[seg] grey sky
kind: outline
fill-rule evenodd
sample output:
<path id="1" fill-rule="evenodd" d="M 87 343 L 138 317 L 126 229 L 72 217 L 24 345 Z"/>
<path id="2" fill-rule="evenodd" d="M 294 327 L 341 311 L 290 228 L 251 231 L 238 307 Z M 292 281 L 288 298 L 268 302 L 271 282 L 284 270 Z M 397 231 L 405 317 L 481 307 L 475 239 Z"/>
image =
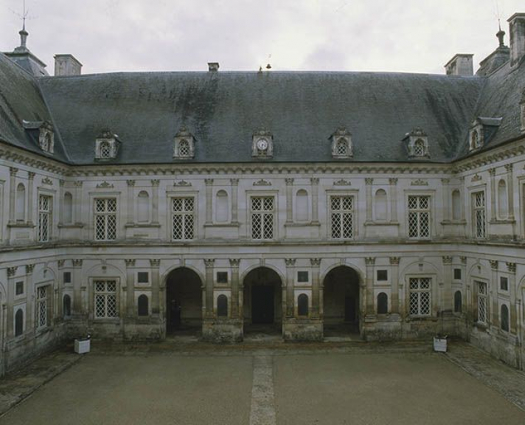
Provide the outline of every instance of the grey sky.
<path id="1" fill-rule="evenodd" d="M 496 48 L 497 17 L 499 9 L 503 29 L 508 33 L 507 19 L 515 12 L 525 12 L 525 2 L 520 0 L 253 0 L 26 0 L 29 16 L 26 27 L 29 33 L 28 48 L 48 65 L 48 71 L 53 74 L 53 55 L 57 53 L 71 53 L 84 64 L 83 73 L 119 71 L 157 71 L 206 70 L 208 61 L 219 61 L 223 70 L 254 70 L 270 61 L 274 70 L 394 71 L 407 72 L 443 73 L 443 65 L 456 53 L 474 53 L 475 65 Z M 19 44 L 20 18 L 14 12 L 21 14 L 23 0 L 0 0 L 0 51 L 10 51 Z"/>

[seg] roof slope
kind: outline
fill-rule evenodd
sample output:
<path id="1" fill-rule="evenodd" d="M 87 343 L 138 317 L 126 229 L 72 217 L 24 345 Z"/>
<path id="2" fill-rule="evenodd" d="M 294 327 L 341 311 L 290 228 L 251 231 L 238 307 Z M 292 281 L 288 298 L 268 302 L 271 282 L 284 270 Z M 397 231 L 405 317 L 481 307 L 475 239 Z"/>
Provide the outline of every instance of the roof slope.
<path id="1" fill-rule="evenodd" d="M 0 140 L 39 154 L 44 154 L 40 148 L 35 137 L 23 128 L 23 121 L 53 121 L 34 77 L 0 52 Z M 58 136 L 55 131 L 55 154 L 51 157 L 64 161 L 66 157 Z"/>
<path id="2" fill-rule="evenodd" d="M 408 161 L 404 136 L 415 127 L 421 127 L 428 135 L 432 162 L 445 162 L 454 159 L 460 143 L 466 143 L 469 124 L 472 120 L 479 95 L 486 79 L 481 77 L 453 77 L 419 74 L 296 72 L 183 72 L 179 73 L 122 73 L 65 77 L 44 77 L 39 79 L 40 87 L 54 117 L 72 162 L 78 164 L 94 163 L 94 141 L 104 127 L 119 135 L 122 145 L 116 163 L 172 163 L 173 139 L 182 124 L 196 137 L 196 153 L 194 162 L 256 162 L 251 156 L 252 131 L 262 125 L 274 135 L 274 158 L 269 162 L 319 162 L 332 161 L 329 137 L 339 126 L 345 126 L 353 135 L 354 161 Z"/>

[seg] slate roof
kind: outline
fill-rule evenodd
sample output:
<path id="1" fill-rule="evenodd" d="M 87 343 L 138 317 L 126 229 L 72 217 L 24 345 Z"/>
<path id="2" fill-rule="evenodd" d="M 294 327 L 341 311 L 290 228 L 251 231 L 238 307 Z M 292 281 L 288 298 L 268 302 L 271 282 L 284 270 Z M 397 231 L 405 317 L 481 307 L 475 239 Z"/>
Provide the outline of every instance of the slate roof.
<path id="1" fill-rule="evenodd" d="M 55 127 L 55 158 L 75 164 L 93 164 L 95 139 L 106 127 L 118 135 L 122 144 L 115 163 L 177 163 L 172 157 L 174 136 L 184 124 L 197 140 L 194 163 L 261 162 L 251 157 L 252 132 L 262 126 L 273 134 L 274 158 L 263 162 L 418 162 L 408 158 L 405 135 L 418 126 L 428 135 L 430 159 L 423 162 L 448 162 L 467 154 L 469 125 L 478 117 L 492 118 L 503 117 L 501 124 L 489 143 L 489 148 L 519 135 L 519 98 L 525 82 L 525 65 L 512 72 L 506 64 L 490 77 L 455 77 L 440 75 L 389 73 L 311 72 L 182 72 L 160 73 L 117 73 L 64 77 L 43 77 L 36 80 L 22 73 L 4 56 L 0 54 L 0 139 L 34 151 L 40 150 L 22 129 L 22 121 L 52 120 Z M 346 160 L 334 160 L 331 155 L 330 135 L 343 125 L 352 133 L 354 158 Z"/>

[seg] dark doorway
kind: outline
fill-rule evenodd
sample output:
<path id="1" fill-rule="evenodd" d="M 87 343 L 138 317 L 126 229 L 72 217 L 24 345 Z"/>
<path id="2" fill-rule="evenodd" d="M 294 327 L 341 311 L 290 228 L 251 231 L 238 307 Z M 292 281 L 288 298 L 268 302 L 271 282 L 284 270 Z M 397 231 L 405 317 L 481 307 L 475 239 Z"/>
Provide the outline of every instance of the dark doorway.
<path id="1" fill-rule="evenodd" d="M 179 268 L 174 270 L 168 275 L 166 283 L 166 332 L 169 334 L 185 332 L 192 333 L 196 333 L 200 332 L 202 325 L 202 296 L 201 281 L 198 275 L 190 269 L 186 268 Z"/>
<path id="2" fill-rule="evenodd" d="M 244 287 L 243 308 L 245 332 L 272 333 L 281 333 L 282 307 L 281 280 L 277 273 L 271 269 L 264 267 L 260 267 L 248 273 L 245 278 L 243 283 Z"/>
<path id="3" fill-rule="evenodd" d="M 359 287 L 359 276 L 355 270 L 346 266 L 340 266 L 331 270 L 326 276 L 324 280 L 323 314 L 324 332 L 325 336 L 337 336 L 341 334 L 352 334 L 359 333 L 359 318 L 360 314 L 359 307 L 360 300 Z"/>

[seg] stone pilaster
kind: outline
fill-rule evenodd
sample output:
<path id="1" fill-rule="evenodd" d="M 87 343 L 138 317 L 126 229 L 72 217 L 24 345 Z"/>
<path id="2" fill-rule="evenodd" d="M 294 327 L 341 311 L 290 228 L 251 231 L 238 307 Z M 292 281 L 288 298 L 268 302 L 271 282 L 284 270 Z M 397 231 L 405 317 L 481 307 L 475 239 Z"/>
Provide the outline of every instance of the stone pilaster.
<path id="1" fill-rule="evenodd" d="M 312 224 L 318 224 L 319 222 L 318 211 L 318 205 L 319 201 L 318 196 L 319 182 L 319 178 L 311 178 L 310 181 L 311 181 L 312 197 Z"/>
<path id="2" fill-rule="evenodd" d="M 505 168 L 507 172 L 507 190 L 508 212 L 508 220 L 515 220 L 514 209 L 514 192 L 513 185 L 514 187 L 513 174 L 513 164 L 506 164 Z"/>
<path id="3" fill-rule="evenodd" d="M 369 223 L 373 221 L 372 210 L 372 200 L 373 202 L 372 195 L 372 190 L 373 178 L 365 178 L 366 192 L 366 222 Z"/>
<path id="4" fill-rule="evenodd" d="M 241 303 L 239 297 L 240 292 L 239 289 L 239 271 L 240 259 L 229 259 L 231 270 L 231 317 L 234 319 L 242 319 L 242 312 L 240 308 Z"/>
<path id="5" fill-rule="evenodd" d="M 160 301 L 160 275 L 159 271 L 160 265 L 160 259 L 150 259 L 151 275 L 152 298 L 151 309 L 152 315 L 157 316 L 161 316 Z"/>
<path id="6" fill-rule="evenodd" d="M 213 200 L 212 197 L 213 193 L 212 192 L 214 179 L 208 178 L 206 179 L 205 180 L 205 186 L 206 208 L 206 220 L 205 224 L 212 224 L 213 220 L 212 212 L 213 212 L 212 208 L 212 204 Z"/>
<path id="7" fill-rule="evenodd" d="M 206 315 L 209 319 L 214 317 L 214 311 L 213 307 L 214 295 L 213 291 L 214 287 L 214 281 L 213 276 L 215 259 L 204 259 L 205 267 L 205 292 L 206 290 L 205 303 Z"/>
<path id="8" fill-rule="evenodd" d="M 295 267 L 296 259 L 291 258 L 285 259 L 286 271 L 286 317 L 290 318 L 294 316 L 295 296 L 294 298 Z"/>
<path id="9" fill-rule="evenodd" d="M 390 189 L 390 218 L 392 223 L 397 223 L 398 219 L 397 214 L 397 186 L 398 178 L 391 178 L 389 179 Z"/>
<path id="10" fill-rule="evenodd" d="M 374 279 L 375 257 L 365 257 L 366 272 L 366 276 L 365 278 L 366 282 L 365 297 L 366 297 L 365 304 L 366 308 L 365 315 L 368 316 L 375 316 L 374 303 L 374 292 L 373 294 Z"/>
<path id="11" fill-rule="evenodd" d="M 75 196 L 74 203 L 75 207 L 73 212 L 74 216 L 75 217 L 72 217 L 73 222 L 80 223 L 82 220 L 81 210 L 82 206 L 82 190 L 83 182 L 81 181 L 76 181 L 75 183 L 74 181 L 75 191 Z"/>
<path id="12" fill-rule="evenodd" d="M 451 220 L 450 201 L 451 194 L 450 191 L 449 186 L 450 180 L 446 178 L 442 178 L 441 180 L 442 184 L 442 202 L 443 208 L 442 212 L 443 216 L 443 221 L 448 222 Z"/>
<path id="13" fill-rule="evenodd" d="M 151 180 L 152 188 L 152 210 L 151 223 L 157 225 L 155 224 L 159 224 L 159 188 L 160 180 L 158 179 L 153 179 Z"/>
<path id="14" fill-rule="evenodd" d="M 9 339 L 14 336 L 14 307 L 13 303 L 14 291 L 9 295 L 8 301 L 5 305 L 7 308 L 7 317 L 6 328 L 7 338 Z M 17 272 L 18 266 L 7 267 L 7 284 L 9 288 L 15 288 L 15 277 Z M 24 320 L 27 321 L 27 310 L 26 311 L 25 318 Z M 28 289 L 26 285 L 25 291 L 27 292 Z M 27 331 L 27 322 L 25 328 Z M 27 307 L 28 302 L 26 305 L 26 309 Z"/>
<path id="15" fill-rule="evenodd" d="M 135 180 L 127 180 L 127 188 L 128 186 L 127 193 L 127 224 L 130 225 L 134 224 L 134 204 L 135 200 L 134 193 Z"/>
<path id="16" fill-rule="evenodd" d="M 492 167 L 489 171 L 490 181 L 490 197 L 491 195 L 490 205 L 491 209 L 490 214 L 490 220 L 491 222 L 496 220 L 497 219 L 496 208 L 496 186 L 495 177 L 496 169 Z"/>
<path id="17" fill-rule="evenodd" d="M 134 268 L 136 261 L 135 259 L 125 259 L 126 269 L 126 313 L 128 318 L 132 318 L 136 316 L 136 312 L 134 306 Z"/>
<path id="18" fill-rule="evenodd" d="M 453 256 L 442 256 L 443 270 L 443 290 L 440 298 L 440 302 L 439 309 L 443 315 L 444 312 L 451 313 L 453 310 L 453 306 L 454 302 L 453 298 L 451 294 L 452 290 L 452 266 Z"/>
<path id="19" fill-rule="evenodd" d="M 19 168 L 11 167 L 9 168 L 10 172 L 9 197 L 9 223 L 12 224 L 16 223 L 15 210 L 16 185 L 16 176 Z"/>
<path id="20" fill-rule="evenodd" d="M 389 259 L 391 267 L 391 314 L 399 314 L 400 310 L 399 309 L 399 267 L 400 257 L 390 257 Z"/>
<path id="21" fill-rule="evenodd" d="M 239 179 L 237 178 L 232 178 L 231 180 L 230 178 L 231 188 L 231 194 L 232 198 L 231 209 L 231 220 L 232 224 L 237 224 L 238 222 L 238 187 Z"/>
<path id="22" fill-rule="evenodd" d="M 292 178 L 285 178 L 286 188 L 286 223 L 289 223 L 288 224 L 293 222 L 293 187 L 294 179 Z"/>
<path id="23" fill-rule="evenodd" d="M 34 203 L 33 199 L 34 195 L 34 182 L 35 172 L 29 172 L 28 175 L 27 201 L 27 221 L 28 225 L 34 225 L 33 220 L 33 215 Z M 61 193 L 60 205 L 63 205 L 63 193 Z M 62 189 L 63 184 L 60 188 Z M 63 190 L 60 191 L 63 192 Z"/>
<path id="24" fill-rule="evenodd" d="M 507 269 L 509 273 L 509 280 L 510 302 L 509 308 L 510 320 L 509 322 L 510 326 L 510 332 L 515 335 L 517 331 L 517 318 L 518 320 L 517 311 L 516 276 L 516 263 L 506 262 Z"/>
<path id="25" fill-rule="evenodd" d="M 72 315 L 81 315 L 85 313 L 85 310 L 82 301 L 82 295 L 81 291 L 82 285 L 82 271 L 83 259 L 72 259 L 73 268 L 72 272 L 73 292 L 73 296 Z"/>
<path id="26" fill-rule="evenodd" d="M 489 285 L 488 294 L 492 302 L 490 310 L 488 317 L 490 317 L 490 322 L 494 327 L 499 327 L 499 320 L 498 297 L 498 289 L 499 285 L 498 276 L 498 260 L 489 260 L 491 267 L 491 281 Z"/>
<path id="27" fill-rule="evenodd" d="M 311 258 L 310 261 L 312 269 L 312 307 L 311 318 L 319 318 L 321 310 L 322 310 L 320 292 L 320 270 L 321 258 Z"/>

